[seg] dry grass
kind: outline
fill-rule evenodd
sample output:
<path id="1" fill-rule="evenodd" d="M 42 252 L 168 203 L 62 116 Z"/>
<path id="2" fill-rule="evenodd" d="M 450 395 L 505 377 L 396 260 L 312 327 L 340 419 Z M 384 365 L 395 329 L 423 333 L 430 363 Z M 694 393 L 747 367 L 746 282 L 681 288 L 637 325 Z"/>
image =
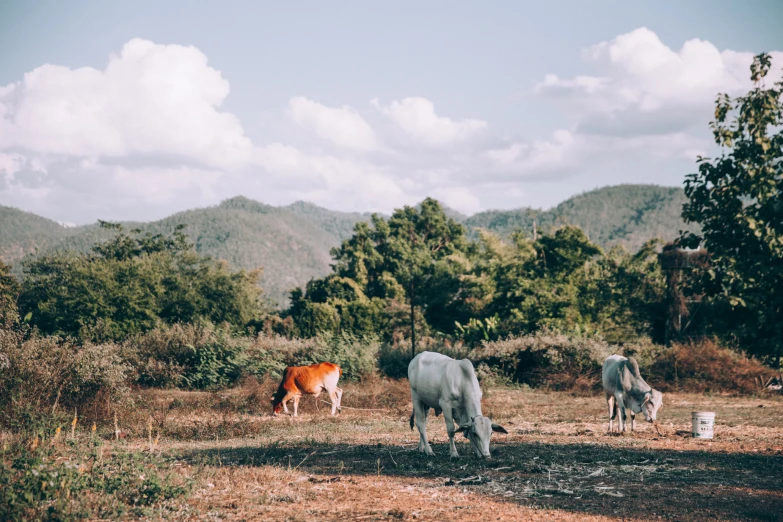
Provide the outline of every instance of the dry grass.
<path id="1" fill-rule="evenodd" d="M 509 436 L 493 435 L 493 460 L 483 462 L 470 455 L 464 438 L 457 444 L 462 458 L 449 460 L 443 419 L 430 416 L 429 435 L 437 458 L 425 458 L 415 451 L 418 434 L 409 430 L 410 399 L 406 381 L 377 380 L 358 385 L 344 384 L 343 414 L 330 418 L 326 403 L 317 411 L 312 397 L 302 400 L 300 418 L 269 417 L 269 395 L 275 383 L 246 382 L 241 388 L 221 393 L 148 392 L 137 402 L 139 411 L 122 419 L 131 448 L 146 448 L 146 419 L 152 407 L 161 439 L 156 451 L 176 460 L 179 472 L 197 480 L 184 518 L 283 520 L 494 520 L 580 519 L 779 520 L 783 509 L 783 401 L 779 396 L 737 397 L 690 394 L 666 394 L 660 418 L 664 436 L 657 436 L 650 425 L 638 423 L 635 435 L 607 436 L 604 397 L 501 388 L 486 391 L 483 411 L 509 430 Z M 717 425 L 712 442 L 690 439 L 690 412 L 697 410 L 716 411 Z"/>
<path id="2" fill-rule="evenodd" d="M 644 373 L 649 382 L 660 382 L 662 391 L 683 390 L 698 392 L 731 392 L 743 394 L 751 394 L 757 391 L 759 387 L 755 380 L 760 376 L 767 378 L 773 374 L 772 370 L 757 360 L 720 345 L 712 340 L 707 339 L 686 344 L 676 344 L 669 349 L 655 348 L 660 351 Z"/>

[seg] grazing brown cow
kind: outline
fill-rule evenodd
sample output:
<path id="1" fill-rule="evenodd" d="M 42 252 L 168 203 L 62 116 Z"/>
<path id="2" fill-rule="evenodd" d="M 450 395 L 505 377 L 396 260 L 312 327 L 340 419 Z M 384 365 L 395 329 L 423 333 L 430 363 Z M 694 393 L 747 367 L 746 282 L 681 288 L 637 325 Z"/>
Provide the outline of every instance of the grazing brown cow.
<path id="1" fill-rule="evenodd" d="M 326 390 L 332 403 L 331 415 L 335 415 L 336 411 L 340 411 L 342 389 L 336 386 L 342 373 L 341 369 L 338 365 L 328 362 L 307 366 L 293 367 L 287 367 L 284 372 L 282 380 L 277 391 L 271 398 L 273 410 L 273 415 L 277 415 L 282 407 L 285 413 L 289 413 L 286 404 L 289 400 L 294 399 L 294 416 L 298 416 L 298 403 L 304 393 L 314 395 L 317 399 L 322 390 Z"/>

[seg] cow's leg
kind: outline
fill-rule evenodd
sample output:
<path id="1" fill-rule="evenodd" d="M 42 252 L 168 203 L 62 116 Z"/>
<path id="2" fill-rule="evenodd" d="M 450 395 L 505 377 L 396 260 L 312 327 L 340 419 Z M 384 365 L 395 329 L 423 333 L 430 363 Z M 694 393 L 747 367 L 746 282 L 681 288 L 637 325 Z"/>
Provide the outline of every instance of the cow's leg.
<path id="1" fill-rule="evenodd" d="M 331 386 L 325 385 L 325 388 L 329 396 L 331 403 L 331 414 L 333 417 L 340 408 L 340 401 L 342 393 L 341 389 L 333 385 Z"/>
<path id="2" fill-rule="evenodd" d="M 430 408 L 414 398 L 413 403 L 415 422 L 420 434 L 420 439 L 418 447 L 419 451 L 431 456 L 435 456 L 427 440 L 426 428 L 427 422 L 427 418 Z"/>
<path id="3" fill-rule="evenodd" d="M 624 403 L 622 395 L 615 395 L 616 406 L 618 413 L 618 425 L 620 433 L 625 433 L 626 425 L 626 407 Z"/>
<path id="4" fill-rule="evenodd" d="M 456 449 L 454 438 L 456 429 L 454 422 L 452 409 L 450 405 L 441 403 L 440 408 L 443 413 L 449 439 L 449 449 L 451 457 L 460 457 Z"/>
<path id="5" fill-rule="evenodd" d="M 606 399 L 608 407 L 609 423 L 609 433 L 613 432 L 613 420 L 616 414 L 614 397 L 606 393 Z"/>
<path id="6" fill-rule="evenodd" d="M 341 402 L 343 390 L 341 388 L 337 387 L 336 389 L 335 387 L 335 394 L 337 398 L 337 407 L 338 415 L 341 411 Z"/>
<path id="7" fill-rule="evenodd" d="M 633 434 L 635 427 L 635 414 L 631 409 L 629 412 L 631 420 L 631 431 Z"/>
<path id="8" fill-rule="evenodd" d="M 334 389 L 329 392 L 329 395 L 331 403 L 331 415 L 333 416 L 336 414 L 338 406 L 337 392 Z"/>
<path id="9" fill-rule="evenodd" d="M 285 413 L 289 415 L 289 411 L 287 408 L 287 402 L 293 398 L 294 394 L 290 392 L 288 392 L 283 398 L 281 402 L 282 405 Z"/>
<path id="10" fill-rule="evenodd" d="M 294 417 L 297 417 L 298 415 L 298 406 L 301 396 L 302 395 L 295 395 L 293 401 L 294 399 Z"/>

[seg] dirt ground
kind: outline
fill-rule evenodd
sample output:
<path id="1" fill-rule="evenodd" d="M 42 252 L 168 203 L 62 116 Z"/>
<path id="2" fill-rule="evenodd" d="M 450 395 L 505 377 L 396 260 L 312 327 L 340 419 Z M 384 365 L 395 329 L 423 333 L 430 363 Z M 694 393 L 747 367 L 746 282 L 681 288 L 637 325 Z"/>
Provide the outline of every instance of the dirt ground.
<path id="1" fill-rule="evenodd" d="M 651 425 L 637 421 L 637 432 L 623 436 L 607 435 L 604 396 L 584 397 L 567 394 L 504 388 L 485 390 L 483 413 L 508 429 L 509 435 L 493 434 L 492 460 L 478 460 L 469 450 L 467 439 L 459 438 L 460 459 L 449 459 L 444 419 L 430 414 L 428 434 L 436 456 L 427 458 L 417 452 L 418 433 L 409 430 L 410 401 L 405 381 L 368 387 L 345 385 L 342 415 L 332 418 L 325 403 L 318 409 L 310 396 L 301 401 L 299 418 L 269 416 L 266 390 L 259 391 L 256 411 L 226 408 L 232 397 L 220 396 L 223 407 L 187 408 L 188 400 L 198 401 L 195 395 L 159 392 L 156 401 L 168 405 L 159 451 L 177 461 L 177 469 L 196 480 L 184 518 L 222 520 L 533 520 L 783 520 L 783 400 L 778 396 L 740 398 L 667 393 L 659 417 L 663 434 L 659 436 Z M 711 442 L 690 437 L 691 411 L 716 411 L 715 437 Z"/>

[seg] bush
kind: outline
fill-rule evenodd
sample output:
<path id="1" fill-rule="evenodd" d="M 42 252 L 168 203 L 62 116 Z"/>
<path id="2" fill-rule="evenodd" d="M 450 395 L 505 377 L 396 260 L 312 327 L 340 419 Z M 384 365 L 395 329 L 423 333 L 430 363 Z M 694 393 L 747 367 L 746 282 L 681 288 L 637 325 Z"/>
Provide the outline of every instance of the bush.
<path id="1" fill-rule="evenodd" d="M 162 326 L 133 338 L 126 345 L 126 355 L 138 370 L 138 383 L 146 386 L 167 387 L 178 387 L 190 389 L 217 389 L 232 385 L 238 381 L 245 365 L 245 351 L 250 342 L 248 338 L 235 335 L 228 326 L 216 327 L 210 323 L 204 322 L 196 324 L 177 324 L 170 326 Z"/>
<path id="2" fill-rule="evenodd" d="M 407 340 L 399 340 L 394 344 L 383 343 L 378 354 L 378 367 L 382 375 L 396 379 L 407 378 L 408 366 L 411 360 L 411 342 Z M 426 351 L 444 354 L 457 360 L 467 358 L 471 359 L 469 350 L 460 343 L 453 345 L 444 341 L 439 341 L 430 337 L 424 337 L 417 345 L 416 354 Z"/>
<path id="3" fill-rule="evenodd" d="M 30 322 L 45 333 L 78 337 L 100 323 L 100 334 L 116 341 L 153 329 L 161 322 L 171 324 L 204 320 L 220 323 L 227 322 L 241 329 L 262 315 L 261 291 L 257 284 L 261 272 L 231 271 L 227 263 L 200 256 L 193 248 L 179 226 L 171 235 L 143 233 L 137 229 L 126 234 L 121 225 L 102 222 L 101 227 L 118 231 L 112 239 L 94 245 L 91 252 L 57 251 L 29 259 L 23 263 L 24 277 L 18 303 L 20 315 L 29 317 Z M 0 302 L 3 294 L 3 270 L 0 266 Z"/>
<path id="4" fill-rule="evenodd" d="M 300 365 L 299 360 L 302 356 L 318 349 L 318 340 L 314 338 L 309 339 L 289 338 L 278 335 L 258 335 L 254 341 L 248 348 L 246 355 L 246 372 L 260 379 L 267 377 L 277 380 L 281 378 L 286 367 L 292 365 Z"/>
<path id="5" fill-rule="evenodd" d="M 317 349 L 311 352 L 302 355 L 300 364 L 302 365 L 328 361 L 338 365 L 342 370 L 344 379 L 351 380 L 361 380 L 373 374 L 376 370 L 376 360 L 380 343 L 375 338 L 367 336 L 359 337 L 344 333 L 324 335 L 318 338 Z"/>
<path id="6" fill-rule="evenodd" d="M 485 342 L 479 347 L 471 351 L 470 358 L 477 364 L 485 363 L 488 368 L 496 370 L 514 382 L 523 383 L 535 387 L 545 387 L 557 390 L 574 389 L 588 390 L 598 388 L 600 384 L 602 362 L 612 353 L 616 353 L 620 350 L 600 340 L 577 338 L 570 338 L 562 334 L 544 331 L 533 334 L 505 339 L 493 342 Z"/>
<path id="7" fill-rule="evenodd" d="M 378 356 L 378 368 L 381 374 L 394 379 L 407 378 L 407 374 L 408 366 L 411 360 L 410 346 L 403 346 L 386 343 L 381 345 Z"/>
<path id="8" fill-rule="evenodd" d="M 663 347 L 650 347 L 647 351 L 652 355 L 642 352 L 640 358 L 645 361 L 642 371 L 649 383 L 653 383 L 663 391 L 672 391 L 677 390 L 695 392 L 729 392 L 751 394 L 759 390 L 754 380 L 759 376 L 769 376 L 770 369 L 757 360 L 719 344 L 711 339 L 683 344 L 676 344 L 669 348 Z"/>
<path id="9" fill-rule="evenodd" d="M 327 361 L 339 365 L 343 372 L 343 378 L 350 380 L 361 380 L 376 372 L 376 358 L 379 346 L 377 340 L 372 337 L 357 337 L 346 333 L 340 334 L 322 334 L 312 339 L 290 339 L 280 336 L 271 336 L 259 335 L 248 349 L 246 372 L 259 378 L 268 376 L 277 379 L 281 377 L 286 366 L 303 366 Z"/>
<path id="10" fill-rule="evenodd" d="M 23 327 L 0 329 L 0 394 L 1 424 L 5 425 L 22 416 L 33 417 L 35 411 L 46 410 L 50 412 L 57 406 L 84 408 L 89 402 L 120 401 L 127 393 L 129 377 L 133 370 L 121 357 L 121 347 L 110 343 L 77 345 L 70 340 L 57 337 L 42 337 L 36 332 Z"/>

